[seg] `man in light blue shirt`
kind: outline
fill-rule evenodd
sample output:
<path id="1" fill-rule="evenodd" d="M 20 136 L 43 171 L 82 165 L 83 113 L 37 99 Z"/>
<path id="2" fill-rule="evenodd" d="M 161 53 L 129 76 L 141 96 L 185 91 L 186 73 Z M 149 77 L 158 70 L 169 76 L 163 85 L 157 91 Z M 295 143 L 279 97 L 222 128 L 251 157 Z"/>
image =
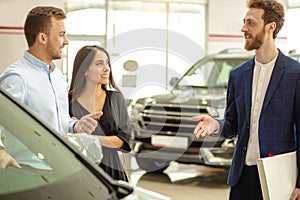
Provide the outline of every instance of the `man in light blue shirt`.
<path id="1" fill-rule="evenodd" d="M 59 8 L 48 6 L 39 6 L 32 9 L 28 14 L 25 22 L 24 31 L 29 49 L 25 52 L 24 57 L 9 67 L 0 78 L 0 87 L 2 87 L 19 100 L 26 105 L 46 122 L 60 133 L 65 135 L 69 132 L 82 132 L 90 134 L 94 131 L 97 124 L 95 118 L 100 117 L 101 113 L 96 113 L 85 116 L 79 120 L 71 119 L 69 115 L 68 104 L 68 85 L 63 75 L 53 62 L 53 60 L 62 58 L 62 53 L 64 46 L 68 44 L 64 23 L 66 16 L 63 10 Z M 13 157 L 6 152 L 4 146 L 0 139 L 0 168 L 5 168 L 10 165 L 20 167 Z"/>
<path id="2" fill-rule="evenodd" d="M 7 91 L 26 105 L 59 132 L 63 134 L 68 132 L 72 132 L 72 128 L 75 121 L 69 119 L 67 93 L 66 93 L 68 86 L 60 70 L 56 68 L 54 64 L 49 67 L 48 65 L 37 58 L 28 51 L 26 51 L 24 57 L 9 67 L 0 78 L 0 85 L 7 90 Z"/>

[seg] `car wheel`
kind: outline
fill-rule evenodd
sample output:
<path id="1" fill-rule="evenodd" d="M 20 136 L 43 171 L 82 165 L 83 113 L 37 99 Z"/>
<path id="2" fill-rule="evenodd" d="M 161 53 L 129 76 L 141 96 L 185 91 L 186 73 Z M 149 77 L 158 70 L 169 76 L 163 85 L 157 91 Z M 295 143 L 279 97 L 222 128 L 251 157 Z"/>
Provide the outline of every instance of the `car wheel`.
<path id="1" fill-rule="evenodd" d="M 148 172 L 162 172 L 169 166 L 170 162 L 170 161 L 154 159 L 142 158 L 138 158 L 137 156 L 136 160 L 138 165 L 139 165 L 140 169 L 144 170 Z"/>

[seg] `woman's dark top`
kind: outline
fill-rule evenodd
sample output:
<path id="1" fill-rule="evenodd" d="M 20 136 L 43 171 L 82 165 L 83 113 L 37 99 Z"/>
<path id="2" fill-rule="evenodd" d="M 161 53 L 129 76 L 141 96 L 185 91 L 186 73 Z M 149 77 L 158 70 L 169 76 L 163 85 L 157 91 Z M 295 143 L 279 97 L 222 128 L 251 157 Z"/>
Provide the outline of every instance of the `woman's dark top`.
<path id="1" fill-rule="evenodd" d="M 103 157 L 99 166 L 105 171 L 114 179 L 119 180 L 123 180 L 129 182 L 125 172 L 121 161 L 119 157 L 118 151 L 125 152 L 130 152 L 129 138 L 130 140 L 132 130 L 129 118 L 126 104 L 123 96 L 120 92 L 116 91 L 105 91 L 107 93 L 103 109 L 103 115 L 97 120 L 98 124 L 95 131 L 92 133 L 93 135 L 112 136 L 117 136 L 123 140 L 123 146 L 120 148 L 107 148 L 102 146 Z M 70 113 L 71 117 L 75 117 L 78 119 L 90 113 L 76 100 L 70 104 Z"/>

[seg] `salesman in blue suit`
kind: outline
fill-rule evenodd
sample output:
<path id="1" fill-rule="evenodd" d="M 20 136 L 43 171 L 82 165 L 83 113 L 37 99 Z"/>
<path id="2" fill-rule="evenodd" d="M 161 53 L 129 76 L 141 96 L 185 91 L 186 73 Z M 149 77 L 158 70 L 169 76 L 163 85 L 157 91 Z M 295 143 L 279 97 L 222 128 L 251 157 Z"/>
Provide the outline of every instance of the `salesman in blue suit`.
<path id="1" fill-rule="evenodd" d="M 280 50 L 276 48 L 275 41 L 278 33 L 283 26 L 284 18 L 284 9 L 282 5 L 275 0 L 250 0 L 248 3 L 248 11 L 244 18 L 244 23 L 241 31 L 244 33 L 246 50 L 255 50 L 255 57 L 232 71 L 229 79 L 227 95 L 227 104 L 224 119 L 217 120 L 207 115 L 194 116 L 193 119 L 199 121 L 194 132 L 196 138 L 203 137 L 209 134 L 216 135 L 227 138 L 237 137 L 238 138 L 228 179 L 228 183 L 231 187 L 230 192 L 230 200 L 263 200 L 259 179 L 256 163 L 257 159 L 271 155 L 275 155 L 293 151 L 297 151 L 298 169 L 300 169 L 300 100 L 300 64 L 296 61 L 284 55 Z M 290 200 L 300 199 L 300 177 L 298 174 L 296 187 L 291 196 Z"/>

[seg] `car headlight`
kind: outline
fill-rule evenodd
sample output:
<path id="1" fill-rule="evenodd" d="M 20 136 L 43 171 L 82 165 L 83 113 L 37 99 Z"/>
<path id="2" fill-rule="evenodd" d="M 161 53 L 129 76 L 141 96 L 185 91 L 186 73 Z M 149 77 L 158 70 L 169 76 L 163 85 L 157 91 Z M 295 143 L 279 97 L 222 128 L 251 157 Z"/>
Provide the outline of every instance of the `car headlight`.
<path id="1" fill-rule="evenodd" d="M 143 102 L 141 101 L 134 101 L 132 102 L 131 102 L 128 108 L 128 112 L 130 116 L 131 119 L 138 119 L 140 115 L 140 113 L 144 110 L 145 106 L 144 100 Z"/>

